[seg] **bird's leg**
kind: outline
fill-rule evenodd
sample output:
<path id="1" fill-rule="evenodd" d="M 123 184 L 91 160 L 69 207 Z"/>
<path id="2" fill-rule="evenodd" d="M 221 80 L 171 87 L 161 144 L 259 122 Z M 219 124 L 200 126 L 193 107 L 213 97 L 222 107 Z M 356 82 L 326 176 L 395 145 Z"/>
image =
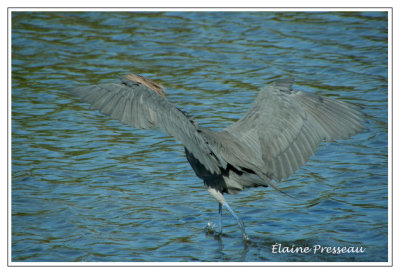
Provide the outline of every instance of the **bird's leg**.
<path id="1" fill-rule="evenodd" d="M 219 234 L 222 235 L 222 204 L 220 203 L 218 203 L 219 207 L 219 211 L 218 209 L 219 213 Z"/>
<path id="2" fill-rule="evenodd" d="M 245 229 L 244 225 L 242 221 L 235 213 L 230 207 L 223 196 L 223 194 L 219 191 L 213 188 L 210 187 L 207 189 L 212 196 L 219 202 L 219 218 L 220 232 L 222 232 L 222 207 L 224 206 L 234 218 L 237 221 L 242 232 L 243 238 L 245 240 L 249 240 L 249 239 L 245 231 Z"/>
<path id="3" fill-rule="evenodd" d="M 239 226 L 242 232 L 243 239 L 245 240 L 249 240 L 249 239 L 245 231 L 244 223 L 242 221 L 235 213 L 226 201 L 223 205 L 229 212 L 238 223 Z"/>

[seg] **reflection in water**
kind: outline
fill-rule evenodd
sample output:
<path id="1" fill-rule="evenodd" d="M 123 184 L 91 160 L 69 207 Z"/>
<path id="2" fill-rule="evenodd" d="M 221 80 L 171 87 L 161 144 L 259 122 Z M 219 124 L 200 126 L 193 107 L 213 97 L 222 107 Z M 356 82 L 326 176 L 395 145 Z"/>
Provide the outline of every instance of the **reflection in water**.
<path id="1" fill-rule="evenodd" d="M 208 223 L 205 229 L 204 229 L 207 236 L 207 238 L 212 239 L 218 243 L 218 250 L 216 253 L 218 257 L 215 261 L 225 261 L 230 259 L 228 258 L 229 254 L 226 254 L 224 250 L 224 246 L 223 242 L 226 241 L 230 241 L 232 237 L 231 235 L 227 235 L 223 231 L 221 235 L 216 229 L 215 231 L 216 225 L 211 223 Z M 238 254 L 236 255 L 240 255 L 240 257 L 237 261 L 243 262 L 247 261 L 246 256 L 249 250 L 249 245 L 250 247 L 253 243 L 253 239 L 249 239 L 245 241 L 242 241 L 242 242 L 241 246 L 240 243 L 236 246 Z"/>
<path id="2" fill-rule="evenodd" d="M 312 12 L 226 12 L 168 12 L 164 13 L 132 12 L 89 13 L 85 12 L 12 12 L 12 137 L 12 202 L 12 261 L 76 261 L 127 262 L 258 261 L 387 261 L 387 218 L 388 192 L 387 167 L 388 90 L 387 79 L 387 14 L 382 12 Z M 109 82 L 130 72 L 139 73 L 164 85 L 169 100 L 192 115 L 200 124 L 218 130 L 230 125 L 245 113 L 260 88 L 283 75 L 294 77 L 296 88 L 344 100 L 363 107 L 369 121 L 369 131 L 352 138 L 322 145 L 307 165 L 278 185 L 302 202 L 297 202 L 270 189 L 255 189 L 226 197 L 245 223 L 250 240 L 245 247 L 234 219 L 224 216 L 224 232 L 219 238 L 203 230 L 207 220 L 216 220 L 215 203 L 187 164 L 182 146 L 161 132 L 133 129 L 87 109 L 69 96 L 66 90 L 87 83 Z M 274 254 L 270 250 L 275 243 L 290 246 L 365 246 L 368 250 L 363 254 L 330 255 L 326 254 Z"/>

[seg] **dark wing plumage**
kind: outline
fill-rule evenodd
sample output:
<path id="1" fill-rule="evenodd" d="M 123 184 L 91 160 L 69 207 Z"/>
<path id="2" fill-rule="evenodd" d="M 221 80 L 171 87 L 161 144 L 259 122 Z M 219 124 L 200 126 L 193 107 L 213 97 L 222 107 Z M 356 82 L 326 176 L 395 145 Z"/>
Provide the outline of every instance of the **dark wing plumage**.
<path id="1" fill-rule="evenodd" d="M 237 122 L 224 130 L 232 136 L 245 143 L 251 151 L 259 155 L 256 159 L 261 159 L 257 165 L 262 166 L 265 174 L 271 179 L 280 180 L 288 177 L 304 164 L 315 151 L 322 141 L 348 137 L 363 130 L 363 114 L 355 107 L 347 103 L 313 94 L 292 90 L 290 82 L 280 81 L 266 87 L 261 90 L 249 111 Z M 224 160 L 229 161 L 226 156 Z"/>
<path id="2" fill-rule="evenodd" d="M 163 97 L 150 88 L 138 82 L 132 81 L 127 78 L 123 78 L 121 84 L 106 84 L 86 86 L 75 88 L 70 92 L 85 102 L 91 104 L 91 109 L 99 110 L 100 112 L 120 121 L 125 124 L 138 128 L 147 129 L 158 127 L 181 142 L 204 166 L 211 173 L 220 173 L 219 166 L 220 162 L 212 149 L 197 132 L 197 126 L 181 111 Z"/>
<path id="3" fill-rule="evenodd" d="M 306 112 L 314 118 L 323 131 L 323 134 L 326 141 L 330 141 L 336 139 L 345 139 L 365 129 L 364 124 L 364 115 L 360 112 L 359 108 L 354 105 L 337 100 L 311 93 L 297 91 L 293 91 L 290 95 L 301 105 Z"/>

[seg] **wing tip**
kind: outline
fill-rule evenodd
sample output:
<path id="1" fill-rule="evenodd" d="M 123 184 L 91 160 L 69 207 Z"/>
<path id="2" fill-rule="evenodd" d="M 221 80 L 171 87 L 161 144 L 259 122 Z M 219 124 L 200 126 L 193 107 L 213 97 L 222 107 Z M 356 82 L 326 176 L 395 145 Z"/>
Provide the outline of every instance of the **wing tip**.
<path id="1" fill-rule="evenodd" d="M 279 87 L 287 88 L 287 89 L 291 90 L 293 85 L 295 81 L 293 77 L 289 76 L 289 77 L 282 78 L 274 81 L 273 80 L 272 85 Z"/>

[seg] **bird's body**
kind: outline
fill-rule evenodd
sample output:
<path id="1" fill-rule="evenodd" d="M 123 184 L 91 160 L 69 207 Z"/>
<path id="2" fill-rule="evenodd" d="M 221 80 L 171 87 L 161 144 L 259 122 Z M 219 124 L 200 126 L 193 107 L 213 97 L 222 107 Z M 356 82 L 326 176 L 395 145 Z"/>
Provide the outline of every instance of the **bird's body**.
<path id="1" fill-rule="evenodd" d="M 247 238 L 243 224 L 226 202 L 223 193 L 233 194 L 250 187 L 269 186 L 278 189 L 275 183 L 290 176 L 308 160 L 322 141 L 347 138 L 363 130 L 363 115 L 356 106 L 334 99 L 292 89 L 292 81 L 288 80 L 277 81 L 267 86 L 260 91 L 251 108 L 242 118 L 228 128 L 218 132 L 201 126 L 188 115 L 167 101 L 162 87 L 150 80 L 140 76 L 131 74 L 122 78 L 121 84 L 105 84 L 74 88 L 73 93 L 99 111 L 121 121 L 122 123 L 139 128 L 150 128 L 159 127 L 167 133 L 180 141 L 184 146 L 187 159 L 198 177 L 202 179 L 211 195 L 218 200 L 221 218 L 221 207 L 225 206 L 238 221 L 244 238 Z"/>

